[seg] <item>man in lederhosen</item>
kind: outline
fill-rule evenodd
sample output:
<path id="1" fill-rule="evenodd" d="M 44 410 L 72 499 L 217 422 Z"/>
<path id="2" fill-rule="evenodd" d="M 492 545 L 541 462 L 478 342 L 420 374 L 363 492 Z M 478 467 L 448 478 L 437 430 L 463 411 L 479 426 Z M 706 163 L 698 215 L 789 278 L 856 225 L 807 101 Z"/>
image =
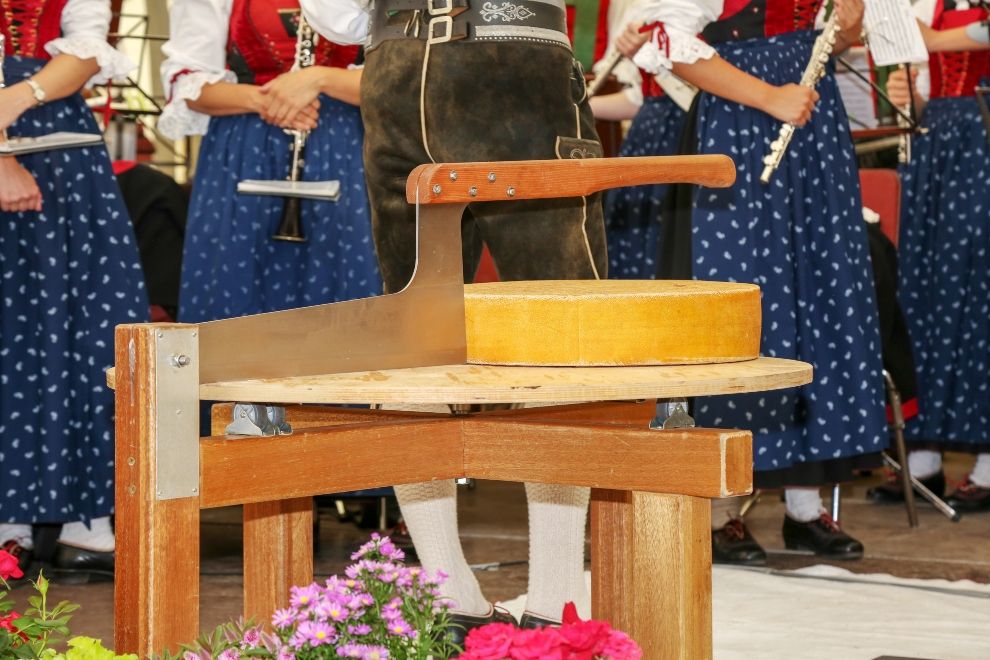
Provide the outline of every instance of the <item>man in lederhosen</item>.
<path id="1" fill-rule="evenodd" d="M 411 278 L 415 260 L 415 214 L 405 197 L 405 182 L 412 168 L 423 163 L 596 157 L 602 154 L 587 102 L 583 72 L 573 57 L 567 36 L 564 0 L 515 0 L 510 3 L 486 3 L 481 0 L 377 0 L 368 8 L 357 0 L 302 0 L 304 11 L 332 3 L 334 22 L 312 21 L 317 30 L 336 43 L 366 43 L 366 64 L 362 80 L 361 105 L 366 131 L 364 153 L 375 243 L 386 292 L 399 291 Z M 607 262 L 600 199 L 595 197 L 470 205 L 462 221 L 464 277 L 469 282 L 477 267 L 483 242 L 488 245 L 502 280 L 573 279 L 605 278 Z M 529 590 L 524 627 L 559 622 L 564 603 L 573 600 L 587 617 L 590 602 L 583 578 L 585 518 L 590 491 L 584 488 L 527 483 L 530 536 Z M 444 594 L 455 602 L 456 640 L 470 628 L 505 619 L 486 599 L 464 558 L 457 532 L 455 483 L 449 480 L 395 487 L 403 514 L 425 569 L 450 573 Z"/>

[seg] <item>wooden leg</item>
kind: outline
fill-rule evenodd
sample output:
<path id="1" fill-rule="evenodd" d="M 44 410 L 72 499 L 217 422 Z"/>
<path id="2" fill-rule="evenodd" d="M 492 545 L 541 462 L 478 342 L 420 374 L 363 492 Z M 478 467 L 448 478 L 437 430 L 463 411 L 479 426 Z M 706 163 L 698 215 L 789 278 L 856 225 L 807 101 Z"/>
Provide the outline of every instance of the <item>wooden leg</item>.
<path id="1" fill-rule="evenodd" d="M 290 586 L 307 585 L 313 581 L 313 501 L 311 497 L 291 499 L 244 505 L 244 616 L 257 623 L 268 624 L 273 611 L 288 606 Z"/>
<path id="2" fill-rule="evenodd" d="M 626 632 L 644 648 L 644 658 L 696 660 L 712 657 L 710 505 L 708 500 L 696 497 L 594 489 L 592 493 L 591 523 L 593 615 Z"/>
<path id="3" fill-rule="evenodd" d="M 114 647 L 118 653 L 134 653 L 143 658 L 166 650 L 177 651 L 179 644 L 192 642 L 199 632 L 199 496 L 158 498 L 158 491 L 169 488 L 166 479 L 159 479 L 155 456 L 161 427 L 159 417 L 180 409 L 173 400 L 158 396 L 160 362 L 156 325 L 118 326 L 116 338 L 116 501 L 115 632 Z M 190 400 L 181 406 L 182 414 L 191 415 L 193 428 L 196 424 L 196 393 L 193 387 Z M 177 442 L 179 431 L 170 426 L 167 442 Z M 196 445 L 199 433 L 192 431 L 193 436 L 184 439 Z"/>

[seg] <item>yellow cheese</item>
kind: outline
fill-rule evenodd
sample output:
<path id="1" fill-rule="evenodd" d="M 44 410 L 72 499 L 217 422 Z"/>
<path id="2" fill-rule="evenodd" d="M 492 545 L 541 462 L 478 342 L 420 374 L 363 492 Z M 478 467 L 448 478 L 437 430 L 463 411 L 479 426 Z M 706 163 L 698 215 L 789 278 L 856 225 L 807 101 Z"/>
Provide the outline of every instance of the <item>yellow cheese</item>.
<path id="1" fill-rule="evenodd" d="M 693 281 L 639 281 L 633 280 L 501 282 L 465 285 L 465 295 L 468 363 L 481 364 L 541 366 L 617 366 L 714 363 L 747 360 L 758 357 L 761 326 L 760 291 L 756 285 Z"/>

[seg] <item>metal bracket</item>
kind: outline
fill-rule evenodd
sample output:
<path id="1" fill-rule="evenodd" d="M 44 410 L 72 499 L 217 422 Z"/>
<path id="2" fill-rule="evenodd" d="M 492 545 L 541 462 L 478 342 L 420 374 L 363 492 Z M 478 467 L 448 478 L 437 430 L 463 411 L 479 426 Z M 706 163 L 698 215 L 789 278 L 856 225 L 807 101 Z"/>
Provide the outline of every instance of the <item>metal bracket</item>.
<path id="1" fill-rule="evenodd" d="M 155 330 L 155 430 L 155 493 L 157 501 L 199 496 L 199 345 L 196 326 L 186 327 L 163 327 Z"/>
<path id="2" fill-rule="evenodd" d="M 687 399 L 679 398 L 677 399 L 662 399 L 657 401 L 656 408 L 656 416 L 650 421 L 649 428 L 666 430 L 682 428 L 692 428 L 696 426 L 695 421 L 688 413 L 688 404 Z"/>
<path id="3" fill-rule="evenodd" d="M 225 429 L 225 435 L 250 436 L 264 436 L 289 435 L 293 432 L 286 419 L 284 406 L 267 406 L 259 404 L 241 403 L 236 403 L 232 410 L 232 421 Z"/>

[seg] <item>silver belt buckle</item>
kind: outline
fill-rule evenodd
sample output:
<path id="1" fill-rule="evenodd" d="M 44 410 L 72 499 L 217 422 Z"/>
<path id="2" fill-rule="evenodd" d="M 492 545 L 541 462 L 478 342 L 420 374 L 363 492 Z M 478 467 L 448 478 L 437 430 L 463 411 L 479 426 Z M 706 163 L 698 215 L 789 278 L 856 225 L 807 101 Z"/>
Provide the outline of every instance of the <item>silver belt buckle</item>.
<path id="1" fill-rule="evenodd" d="M 436 16 L 429 21 L 428 28 L 427 43 L 431 45 L 450 42 L 452 37 L 453 29 L 453 18 L 449 15 Z M 434 28 L 439 25 L 445 26 L 443 34 L 438 36 Z M 430 13 L 434 12 L 431 6 Z M 445 0 L 449 3 L 451 0 Z"/>

